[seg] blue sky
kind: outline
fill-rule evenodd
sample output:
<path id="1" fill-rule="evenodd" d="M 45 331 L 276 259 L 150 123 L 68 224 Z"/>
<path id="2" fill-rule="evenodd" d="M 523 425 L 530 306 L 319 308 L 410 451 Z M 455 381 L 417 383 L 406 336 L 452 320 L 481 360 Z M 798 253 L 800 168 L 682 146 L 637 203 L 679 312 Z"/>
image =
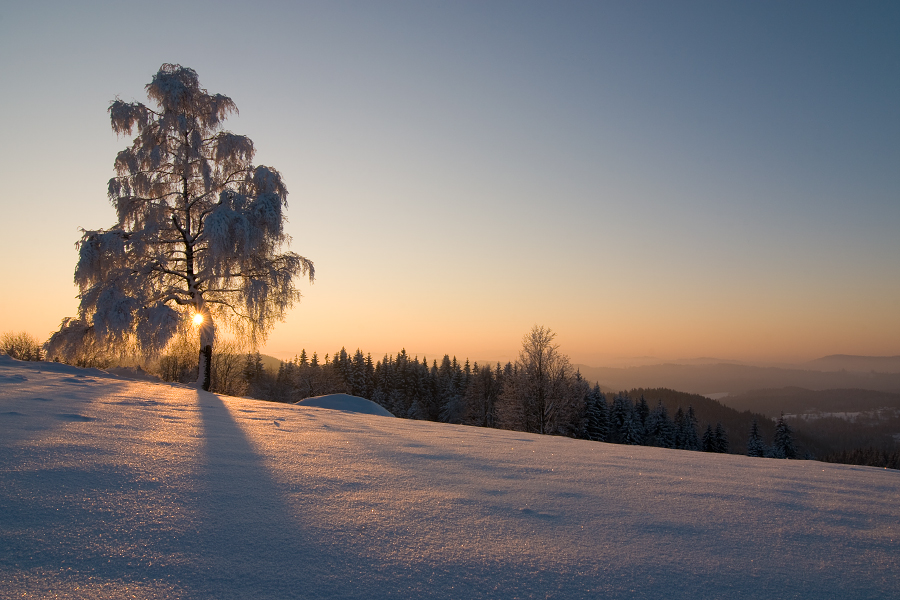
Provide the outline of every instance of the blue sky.
<path id="1" fill-rule="evenodd" d="M 115 153 L 129 142 L 112 134 L 105 109 L 114 97 L 147 101 L 142 88 L 164 61 L 193 67 L 208 90 L 232 96 L 242 113 L 226 126 L 255 140 L 258 162 L 281 170 L 290 191 L 288 215 L 294 250 L 316 261 L 318 281 L 303 288 L 305 299 L 273 333 L 266 350 L 285 358 L 304 348 L 325 353 L 344 346 L 380 352 L 451 353 L 477 358 L 513 358 L 522 334 L 536 322 L 551 327 L 572 359 L 591 364 L 622 356 L 690 357 L 703 355 L 760 360 L 796 360 L 834 353 L 900 354 L 900 110 L 900 5 L 889 2 L 616 2 L 604 3 L 528 2 L 190 3 L 33 3 L 9 5 L 0 19 L 0 75 L 4 82 L 0 171 L 6 184 L 0 238 L 3 279 L 16 282 L 0 293 L 0 331 L 24 328 L 43 338 L 77 307 L 71 282 L 78 229 L 108 226 L 114 218 L 104 193 Z"/>

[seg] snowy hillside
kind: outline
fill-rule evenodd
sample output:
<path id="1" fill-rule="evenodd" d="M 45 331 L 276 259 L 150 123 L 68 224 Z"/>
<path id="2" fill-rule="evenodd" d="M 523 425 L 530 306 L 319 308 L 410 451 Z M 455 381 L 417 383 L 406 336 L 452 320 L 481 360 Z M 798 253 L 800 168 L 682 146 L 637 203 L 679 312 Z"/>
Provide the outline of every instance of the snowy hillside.
<path id="1" fill-rule="evenodd" d="M 0 598 L 430 598 L 900 598 L 900 473 L 871 468 L 632 447 L 414 421 L 335 410 L 216 396 L 184 387 L 128 380 L 62 366 L 16 362 L 2 357 L 0 373 Z"/>

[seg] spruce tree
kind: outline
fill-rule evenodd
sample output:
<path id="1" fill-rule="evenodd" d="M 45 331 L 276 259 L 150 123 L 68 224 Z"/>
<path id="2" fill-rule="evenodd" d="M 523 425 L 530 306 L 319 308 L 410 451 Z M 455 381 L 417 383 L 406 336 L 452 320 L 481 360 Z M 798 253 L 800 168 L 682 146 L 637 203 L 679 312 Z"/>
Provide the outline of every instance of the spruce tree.
<path id="1" fill-rule="evenodd" d="M 747 446 L 747 456 L 756 457 L 764 457 L 766 452 L 765 445 L 759 431 L 757 421 L 754 419 L 753 423 L 752 423 Z"/>
<path id="2" fill-rule="evenodd" d="M 634 410 L 634 405 L 626 394 L 622 393 L 614 398 L 610 414 L 610 431 L 609 440 L 616 443 L 621 443 L 625 434 L 625 425 L 628 418 Z"/>
<path id="3" fill-rule="evenodd" d="M 702 437 L 701 446 L 703 452 L 716 452 L 716 448 L 714 436 L 715 436 L 711 425 L 709 423 Z"/>
<path id="4" fill-rule="evenodd" d="M 725 431 L 724 427 L 721 422 L 718 422 L 714 434 L 714 440 L 715 452 L 722 453 L 728 453 L 729 449 L 729 445 L 727 433 Z"/>
<path id="5" fill-rule="evenodd" d="M 640 421 L 640 414 L 635 406 L 634 409 L 630 411 L 626 414 L 621 433 L 621 443 L 629 445 L 642 445 L 644 438 L 644 432 L 643 427 Z"/>
<path id="6" fill-rule="evenodd" d="M 678 407 L 675 414 L 674 421 L 675 434 L 674 438 L 674 448 L 679 449 L 685 449 L 686 432 L 685 421 L 685 415 L 681 407 Z"/>
<path id="7" fill-rule="evenodd" d="M 700 449 L 700 441 L 698 437 L 696 428 L 697 424 L 697 419 L 693 407 L 690 405 L 684 419 L 684 437 L 685 435 L 684 449 L 696 451 Z"/>
<path id="8" fill-rule="evenodd" d="M 648 405 L 642 393 L 639 400 L 636 404 L 636 410 L 641 424 L 646 430 L 647 422 L 648 418 L 650 414 L 650 410 Z"/>
<path id="9" fill-rule="evenodd" d="M 586 398 L 586 434 L 588 439 L 595 441 L 607 441 L 609 434 L 609 409 L 606 402 L 604 394 L 600 391 L 599 385 L 595 385 Z"/>
<path id="10" fill-rule="evenodd" d="M 792 459 L 796 458 L 796 450 L 793 440 L 793 431 L 789 426 L 785 420 L 783 411 L 776 424 L 776 428 L 773 447 L 773 453 L 776 457 L 781 458 Z"/>
<path id="11" fill-rule="evenodd" d="M 666 408 L 659 399 L 657 407 L 649 414 L 647 427 L 648 443 L 653 446 L 665 448 L 675 448 L 675 429 L 674 424 L 669 417 Z"/>

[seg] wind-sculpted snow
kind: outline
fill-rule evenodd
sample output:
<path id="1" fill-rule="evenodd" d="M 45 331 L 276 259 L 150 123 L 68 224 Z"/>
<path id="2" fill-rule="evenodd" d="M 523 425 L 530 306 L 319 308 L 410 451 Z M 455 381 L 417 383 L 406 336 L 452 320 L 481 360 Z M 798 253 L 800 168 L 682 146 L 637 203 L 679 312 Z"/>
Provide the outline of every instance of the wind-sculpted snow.
<path id="1" fill-rule="evenodd" d="M 322 408 L 351 412 L 355 413 L 393 417 L 391 413 L 381 406 L 376 403 L 366 399 L 342 393 L 307 398 L 299 401 L 294 404 L 305 407 Z"/>
<path id="2" fill-rule="evenodd" d="M 870 468 L 622 446 L 519 433 L 386 418 L 352 412 L 222 397 L 179 386 L 132 381 L 67 369 L 31 368 L 10 360 L 0 362 L 0 598 L 409 598 L 900 598 L 900 472 Z"/>

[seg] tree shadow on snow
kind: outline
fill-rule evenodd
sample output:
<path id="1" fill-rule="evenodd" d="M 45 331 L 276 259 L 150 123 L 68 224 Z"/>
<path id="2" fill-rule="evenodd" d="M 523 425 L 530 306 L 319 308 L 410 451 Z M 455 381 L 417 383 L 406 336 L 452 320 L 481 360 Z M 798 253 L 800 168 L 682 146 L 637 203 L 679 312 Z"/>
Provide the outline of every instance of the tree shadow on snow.
<path id="1" fill-rule="evenodd" d="M 221 399 L 210 393 L 198 392 L 198 403 L 204 434 L 205 445 L 198 490 L 199 527 L 194 552 L 199 554 L 199 577 L 205 587 L 204 592 L 216 598 L 285 598 L 301 596 L 305 598 L 326 597 L 333 589 L 324 584 L 338 576 L 331 567 L 336 562 L 325 544 L 289 510 L 283 489 L 272 478 L 265 463 Z M 190 590 L 193 582 L 180 582 Z"/>

